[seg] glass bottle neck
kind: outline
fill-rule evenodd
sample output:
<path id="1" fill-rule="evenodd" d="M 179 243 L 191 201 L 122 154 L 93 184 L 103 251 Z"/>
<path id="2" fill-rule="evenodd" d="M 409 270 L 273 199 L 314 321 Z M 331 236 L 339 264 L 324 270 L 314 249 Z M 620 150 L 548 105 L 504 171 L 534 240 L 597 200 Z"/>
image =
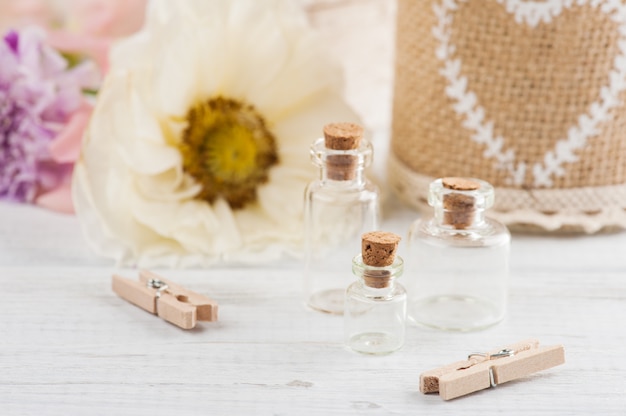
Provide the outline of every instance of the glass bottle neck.
<path id="1" fill-rule="evenodd" d="M 366 265 L 363 261 L 362 255 L 354 256 L 352 268 L 353 272 L 359 279 L 359 281 L 366 290 L 378 294 L 383 294 L 395 288 L 395 279 L 403 274 L 404 264 L 402 257 L 397 256 L 394 261 L 390 266 L 382 267 L 378 267 Z"/>
<path id="2" fill-rule="evenodd" d="M 472 178 L 447 178 L 435 180 L 431 183 L 429 189 L 428 203 L 434 208 L 434 222 L 436 226 L 449 230 L 473 230 L 487 227 L 489 223 L 485 220 L 485 211 L 493 205 L 494 197 L 493 187 L 487 182 Z"/>
<path id="3" fill-rule="evenodd" d="M 369 293 L 380 296 L 384 295 L 389 292 L 394 290 L 396 285 L 395 278 L 390 276 L 383 278 L 379 276 L 375 277 L 371 277 L 364 275 L 360 277 L 359 282 L 361 285 L 363 290 Z"/>
<path id="4" fill-rule="evenodd" d="M 366 167 L 371 164 L 373 151 L 371 143 L 365 139 L 361 140 L 359 148 L 348 150 L 335 150 L 326 148 L 324 138 L 320 138 L 313 143 L 310 150 L 311 161 L 320 168 L 320 178 L 321 182 L 328 186 L 335 186 L 343 188 L 363 187 L 367 182 L 364 171 Z"/>
<path id="5" fill-rule="evenodd" d="M 442 228 L 457 229 L 457 230 L 482 228 L 486 225 L 485 216 L 485 210 L 481 209 L 448 210 L 445 210 L 443 206 L 439 206 L 435 207 L 434 214 L 435 223 Z"/>
<path id="6" fill-rule="evenodd" d="M 363 168 L 341 169 L 333 166 L 323 165 L 320 171 L 320 179 L 325 185 L 343 187 L 361 187 L 366 185 L 366 179 Z"/>

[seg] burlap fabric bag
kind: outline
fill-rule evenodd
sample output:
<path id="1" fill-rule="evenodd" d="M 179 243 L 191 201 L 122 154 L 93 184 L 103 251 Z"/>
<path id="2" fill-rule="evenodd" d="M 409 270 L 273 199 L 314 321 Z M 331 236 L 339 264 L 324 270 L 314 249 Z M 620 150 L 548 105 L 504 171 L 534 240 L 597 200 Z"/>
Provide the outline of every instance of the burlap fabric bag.
<path id="1" fill-rule="evenodd" d="M 555 0 L 535 1 L 513 0 L 398 0 L 397 54 L 392 145 L 389 163 L 389 175 L 392 186 L 402 198 L 421 209 L 426 205 L 427 187 L 432 179 L 444 176 L 470 176 L 487 180 L 496 186 L 496 203 L 492 215 L 509 225 L 537 227 L 547 230 L 579 230 L 593 232 L 608 228 L 626 228 L 626 30 L 626 3 L 617 1 Z"/>

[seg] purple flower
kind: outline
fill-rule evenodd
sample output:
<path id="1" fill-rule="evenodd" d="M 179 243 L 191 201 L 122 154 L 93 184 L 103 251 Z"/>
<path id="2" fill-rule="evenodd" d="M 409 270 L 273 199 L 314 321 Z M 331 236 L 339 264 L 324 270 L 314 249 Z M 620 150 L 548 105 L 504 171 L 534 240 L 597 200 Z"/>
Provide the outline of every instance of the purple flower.
<path id="1" fill-rule="evenodd" d="M 80 66 L 69 69 L 66 61 L 58 52 L 46 45 L 44 32 L 36 28 L 27 28 L 19 32 L 11 31 L 0 40 L 0 199 L 32 203 L 40 193 L 57 187 L 71 172 L 71 164 L 55 162 L 50 152 L 50 145 L 73 114 L 83 103 L 82 88 L 93 87 L 94 76 L 90 67 Z"/>

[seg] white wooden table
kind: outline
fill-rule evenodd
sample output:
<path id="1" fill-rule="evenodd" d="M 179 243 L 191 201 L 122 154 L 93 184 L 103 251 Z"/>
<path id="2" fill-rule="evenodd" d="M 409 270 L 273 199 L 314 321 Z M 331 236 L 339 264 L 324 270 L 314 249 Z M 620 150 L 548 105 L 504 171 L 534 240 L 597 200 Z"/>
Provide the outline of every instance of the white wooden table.
<path id="1" fill-rule="evenodd" d="M 201 323 L 197 329 L 186 332 L 119 299 L 110 289 L 110 276 L 115 270 L 109 262 L 95 257 L 84 245 L 76 219 L 27 206 L 0 205 L 0 415 L 182 415 L 191 414 L 214 415 L 377 415 L 400 414 L 429 415 L 482 415 L 500 413 L 508 415 L 626 415 L 626 233 L 580 237 L 514 236 L 509 314 L 503 323 L 486 331 L 465 334 L 440 332 L 410 327 L 406 346 L 398 352 L 384 357 L 365 356 L 347 351 L 342 344 L 342 319 L 307 310 L 300 299 L 301 271 L 299 262 L 293 261 L 253 268 L 225 267 L 206 270 L 158 271 L 194 290 L 211 296 L 221 304 L 219 323 Z M 418 390 L 419 372 L 462 358 L 469 352 L 503 345 L 529 337 L 537 337 L 545 344 L 565 344 L 566 365 L 446 403 L 436 395 L 422 395 Z M 415 213 L 392 206 L 387 209 L 386 229 L 404 234 Z M 117 270 L 124 275 L 135 278 L 135 270 Z"/>

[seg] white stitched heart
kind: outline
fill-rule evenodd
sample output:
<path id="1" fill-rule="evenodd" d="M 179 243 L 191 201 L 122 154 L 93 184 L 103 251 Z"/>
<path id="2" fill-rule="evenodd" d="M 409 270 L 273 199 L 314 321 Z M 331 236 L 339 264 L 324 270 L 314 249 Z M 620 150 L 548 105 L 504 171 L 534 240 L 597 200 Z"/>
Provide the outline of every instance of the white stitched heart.
<path id="1" fill-rule="evenodd" d="M 508 13 L 513 14 L 516 22 L 534 28 L 540 22 L 549 23 L 565 9 L 575 5 L 583 6 L 588 5 L 598 8 L 619 25 L 619 52 L 615 58 L 613 67 L 607 75 L 608 84 L 601 87 L 598 99 L 591 104 L 586 113 L 579 115 L 577 123 L 568 129 L 566 138 L 559 139 L 553 148 L 545 153 L 542 163 L 535 163 L 532 167 L 533 183 L 535 187 L 553 187 L 553 175 L 564 176 L 563 163 L 579 161 L 575 152 L 585 146 L 589 138 L 598 134 L 598 125 L 607 120 L 611 109 L 620 105 L 619 96 L 626 87 L 626 6 L 619 0 L 549 0 L 541 1 L 507 0 L 495 0 L 504 6 Z M 432 7 L 437 18 L 437 24 L 432 31 L 434 37 L 439 43 L 435 56 L 444 63 L 440 73 L 448 82 L 444 93 L 454 101 L 453 110 L 463 117 L 463 126 L 472 132 L 471 140 L 485 146 L 483 157 L 496 159 L 498 168 L 508 171 L 510 184 L 519 186 L 523 184 L 527 168 L 526 162 L 516 162 L 515 149 L 505 149 L 504 138 L 500 136 L 494 137 L 494 122 L 485 118 L 485 110 L 479 103 L 475 93 L 467 89 L 468 78 L 462 74 L 462 61 L 454 56 L 456 46 L 450 41 L 454 14 L 460 4 L 469 0 L 444 0 Z"/>

